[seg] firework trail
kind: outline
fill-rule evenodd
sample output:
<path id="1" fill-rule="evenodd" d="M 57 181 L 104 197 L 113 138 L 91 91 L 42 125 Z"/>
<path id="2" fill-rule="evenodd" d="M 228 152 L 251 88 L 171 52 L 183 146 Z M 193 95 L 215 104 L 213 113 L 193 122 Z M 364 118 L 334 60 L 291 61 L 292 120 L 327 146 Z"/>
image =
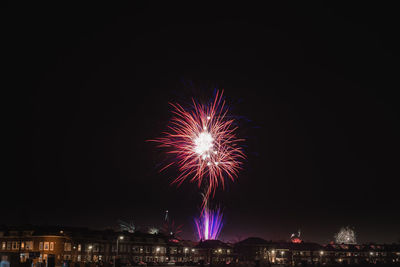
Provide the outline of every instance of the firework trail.
<path id="1" fill-rule="evenodd" d="M 234 120 L 227 117 L 228 110 L 222 97 L 223 93 L 217 92 L 215 98 L 212 103 L 205 105 L 199 103 L 192 99 L 192 109 L 186 109 L 178 104 L 172 104 L 174 117 L 172 118 L 168 127 L 168 131 L 164 132 L 162 137 L 151 141 L 157 142 L 159 147 L 163 148 L 167 148 L 169 155 L 173 156 L 173 162 L 165 166 L 161 171 L 176 164 L 180 172 L 179 176 L 173 180 L 172 184 L 179 185 L 186 180 L 197 183 L 199 187 L 204 186 L 206 195 L 202 206 L 204 208 L 209 196 L 214 196 L 216 188 L 220 185 L 224 188 L 225 180 L 227 178 L 233 181 L 237 175 L 245 156 L 242 149 L 238 144 L 244 139 L 237 139 L 235 132 L 238 128 L 233 125 Z"/>

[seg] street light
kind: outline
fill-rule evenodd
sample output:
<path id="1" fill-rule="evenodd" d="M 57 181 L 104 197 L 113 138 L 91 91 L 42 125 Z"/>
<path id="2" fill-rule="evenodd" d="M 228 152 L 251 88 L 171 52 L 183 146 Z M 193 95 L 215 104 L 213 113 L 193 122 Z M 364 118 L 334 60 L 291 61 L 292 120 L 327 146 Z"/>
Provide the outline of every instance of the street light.
<path id="1" fill-rule="evenodd" d="M 187 261 L 187 256 L 188 248 L 184 248 L 185 257 L 185 261 Z"/>
<path id="2" fill-rule="evenodd" d="M 113 266 L 115 267 L 115 262 L 118 255 L 118 251 L 119 241 L 120 240 L 122 241 L 124 238 L 124 236 L 119 236 L 117 239 L 117 241 L 116 246 L 117 244 L 116 249 L 116 256 L 114 258 Z"/>
<path id="3" fill-rule="evenodd" d="M 93 246 L 91 245 L 90 244 L 88 248 L 90 252 L 89 254 L 90 258 L 90 262 L 92 262 L 93 255 L 93 251 L 92 250 Z"/>
<path id="4" fill-rule="evenodd" d="M 117 239 L 116 256 L 117 255 L 118 257 L 118 250 L 119 240 L 122 240 L 120 241 L 124 240 L 124 236 L 119 236 Z"/>

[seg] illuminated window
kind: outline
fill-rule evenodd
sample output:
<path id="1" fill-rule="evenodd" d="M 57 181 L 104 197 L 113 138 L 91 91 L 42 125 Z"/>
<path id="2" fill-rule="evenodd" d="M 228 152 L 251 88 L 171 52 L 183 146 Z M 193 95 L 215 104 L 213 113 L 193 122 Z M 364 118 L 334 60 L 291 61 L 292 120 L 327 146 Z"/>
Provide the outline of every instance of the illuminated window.
<path id="1" fill-rule="evenodd" d="M 78 251 L 81 251 L 82 246 L 80 245 L 82 244 L 78 244 Z"/>
<path id="2" fill-rule="evenodd" d="M 12 250 L 18 250 L 19 248 L 19 242 L 15 241 L 13 241 L 12 244 Z"/>
<path id="3" fill-rule="evenodd" d="M 33 250 L 33 241 L 26 241 L 25 244 L 25 249 L 28 250 Z"/>
<path id="4" fill-rule="evenodd" d="M 54 242 L 50 242 L 50 250 L 53 251 L 54 249 Z"/>
<path id="5" fill-rule="evenodd" d="M 65 243 L 64 244 L 64 251 L 71 251 L 71 243 L 67 242 Z"/>
<path id="6" fill-rule="evenodd" d="M 6 242 L 2 242 L 2 250 L 5 250 L 6 248 Z"/>
<path id="7" fill-rule="evenodd" d="M 49 242 L 44 242 L 44 250 L 49 250 Z"/>
<path id="8" fill-rule="evenodd" d="M 25 247 L 25 242 L 21 242 L 21 249 L 23 250 Z"/>

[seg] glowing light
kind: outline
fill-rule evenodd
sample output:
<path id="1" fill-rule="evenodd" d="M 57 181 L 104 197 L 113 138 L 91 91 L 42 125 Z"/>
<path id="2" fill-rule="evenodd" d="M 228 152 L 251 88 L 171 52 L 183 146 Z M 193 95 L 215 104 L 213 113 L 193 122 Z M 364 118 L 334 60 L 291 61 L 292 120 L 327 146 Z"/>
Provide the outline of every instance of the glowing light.
<path id="1" fill-rule="evenodd" d="M 302 240 L 299 238 L 292 238 L 291 241 L 293 243 L 302 243 Z"/>
<path id="2" fill-rule="evenodd" d="M 153 227 L 149 229 L 148 232 L 150 234 L 154 234 L 154 235 L 159 233 L 159 229 L 154 227 Z"/>
<path id="3" fill-rule="evenodd" d="M 337 244 L 355 244 L 357 243 L 356 239 L 356 235 L 354 231 L 354 230 L 349 227 L 342 227 L 338 233 L 336 234 L 335 235 L 335 240 Z"/>
<path id="4" fill-rule="evenodd" d="M 161 171 L 171 166 L 176 165 L 181 173 L 171 182 L 179 185 L 186 180 L 197 183 L 200 188 L 203 184 L 206 189 L 206 200 L 210 195 L 214 195 L 216 188 L 220 185 L 224 187 L 225 179 L 229 179 L 233 181 L 237 176 L 245 156 L 239 144 L 244 139 L 237 139 L 235 132 L 237 128 L 234 124 L 234 120 L 227 117 L 228 110 L 222 97 L 223 93 L 217 92 L 214 100 L 209 104 L 204 105 L 197 102 L 193 99 L 193 104 L 191 108 L 184 108 L 178 104 L 172 104 L 174 117 L 172 118 L 168 127 L 168 131 L 163 133 L 164 137 L 149 141 L 157 142 L 159 147 L 166 148 L 168 155 L 172 156 L 172 162 L 163 167 Z M 204 208 L 205 202 L 202 203 Z"/>
<path id="5" fill-rule="evenodd" d="M 214 210 L 211 210 L 206 207 L 200 217 L 200 218 L 195 219 L 195 223 L 199 240 L 213 240 L 218 239 L 221 230 L 223 226 L 223 224 L 222 220 L 223 216 L 222 212 L 218 209 Z"/>
<path id="6" fill-rule="evenodd" d="M 213 146 L 213 142 L 214 140 L 210 133 L 206 132 L 201 132 L 198 137 L 194 139 L 195 145 L 195 152 L 200 155 L 206 154 L 206 157 L 211 150 Z"/>

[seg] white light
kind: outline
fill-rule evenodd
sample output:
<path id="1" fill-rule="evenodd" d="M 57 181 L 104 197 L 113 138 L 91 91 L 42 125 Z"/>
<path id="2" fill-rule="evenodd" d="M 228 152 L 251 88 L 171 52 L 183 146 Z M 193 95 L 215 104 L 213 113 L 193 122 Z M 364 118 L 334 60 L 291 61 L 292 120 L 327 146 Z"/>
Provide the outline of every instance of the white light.
<path id="1" fill-rule="evenodd" d="M 208 162 L 207 165 L 210 166 L 211 164 L 212 163 Z"/>
<path id="2" fill-rule="evenodd" d="M 188 250 L 188 248 L 185 248 L 185 252 L 189 251 Z"/>
<path id="3" fill-rule="evenodd" d="M 124 239 L 124 236 L 119 236 L 119 239 L 122 240 Z"/>
<path id="4" fill-rule="evenodd" d="M 325 253 L 322 251 L 320 251 L 320 255 L 323 255 Z"/>
<path id="5" fill-rule="evenodd" d="M 213 138 L 210 133 L 206 132 L 203 132 L 199 134 L 199 136 L 194 140 L 195 146 L 195 152 L 198 154 L 203 156 L 203 159 L 205 159 L 213 146 Z"/>
<path id="6" fill-rule="evenodd" d="M 194 252 L 196 250 L 193 249 L 190 251 Z"/>
<path id="7" fill-rule="evenodd" d="M 210 120 L 212 118 L 209 116 L 207 116 L 207 120 Z"/>
<path id="8" fill-rule="evenodd" d="M 220 162 L 215 162 L 215 165 L 218 165 L 219 163 Z"/>
<path id="9" fill-rule="evenodd" d="M 158 253 L 160 250 L 160 248 L 158 246 L 156 250 Z"/>

